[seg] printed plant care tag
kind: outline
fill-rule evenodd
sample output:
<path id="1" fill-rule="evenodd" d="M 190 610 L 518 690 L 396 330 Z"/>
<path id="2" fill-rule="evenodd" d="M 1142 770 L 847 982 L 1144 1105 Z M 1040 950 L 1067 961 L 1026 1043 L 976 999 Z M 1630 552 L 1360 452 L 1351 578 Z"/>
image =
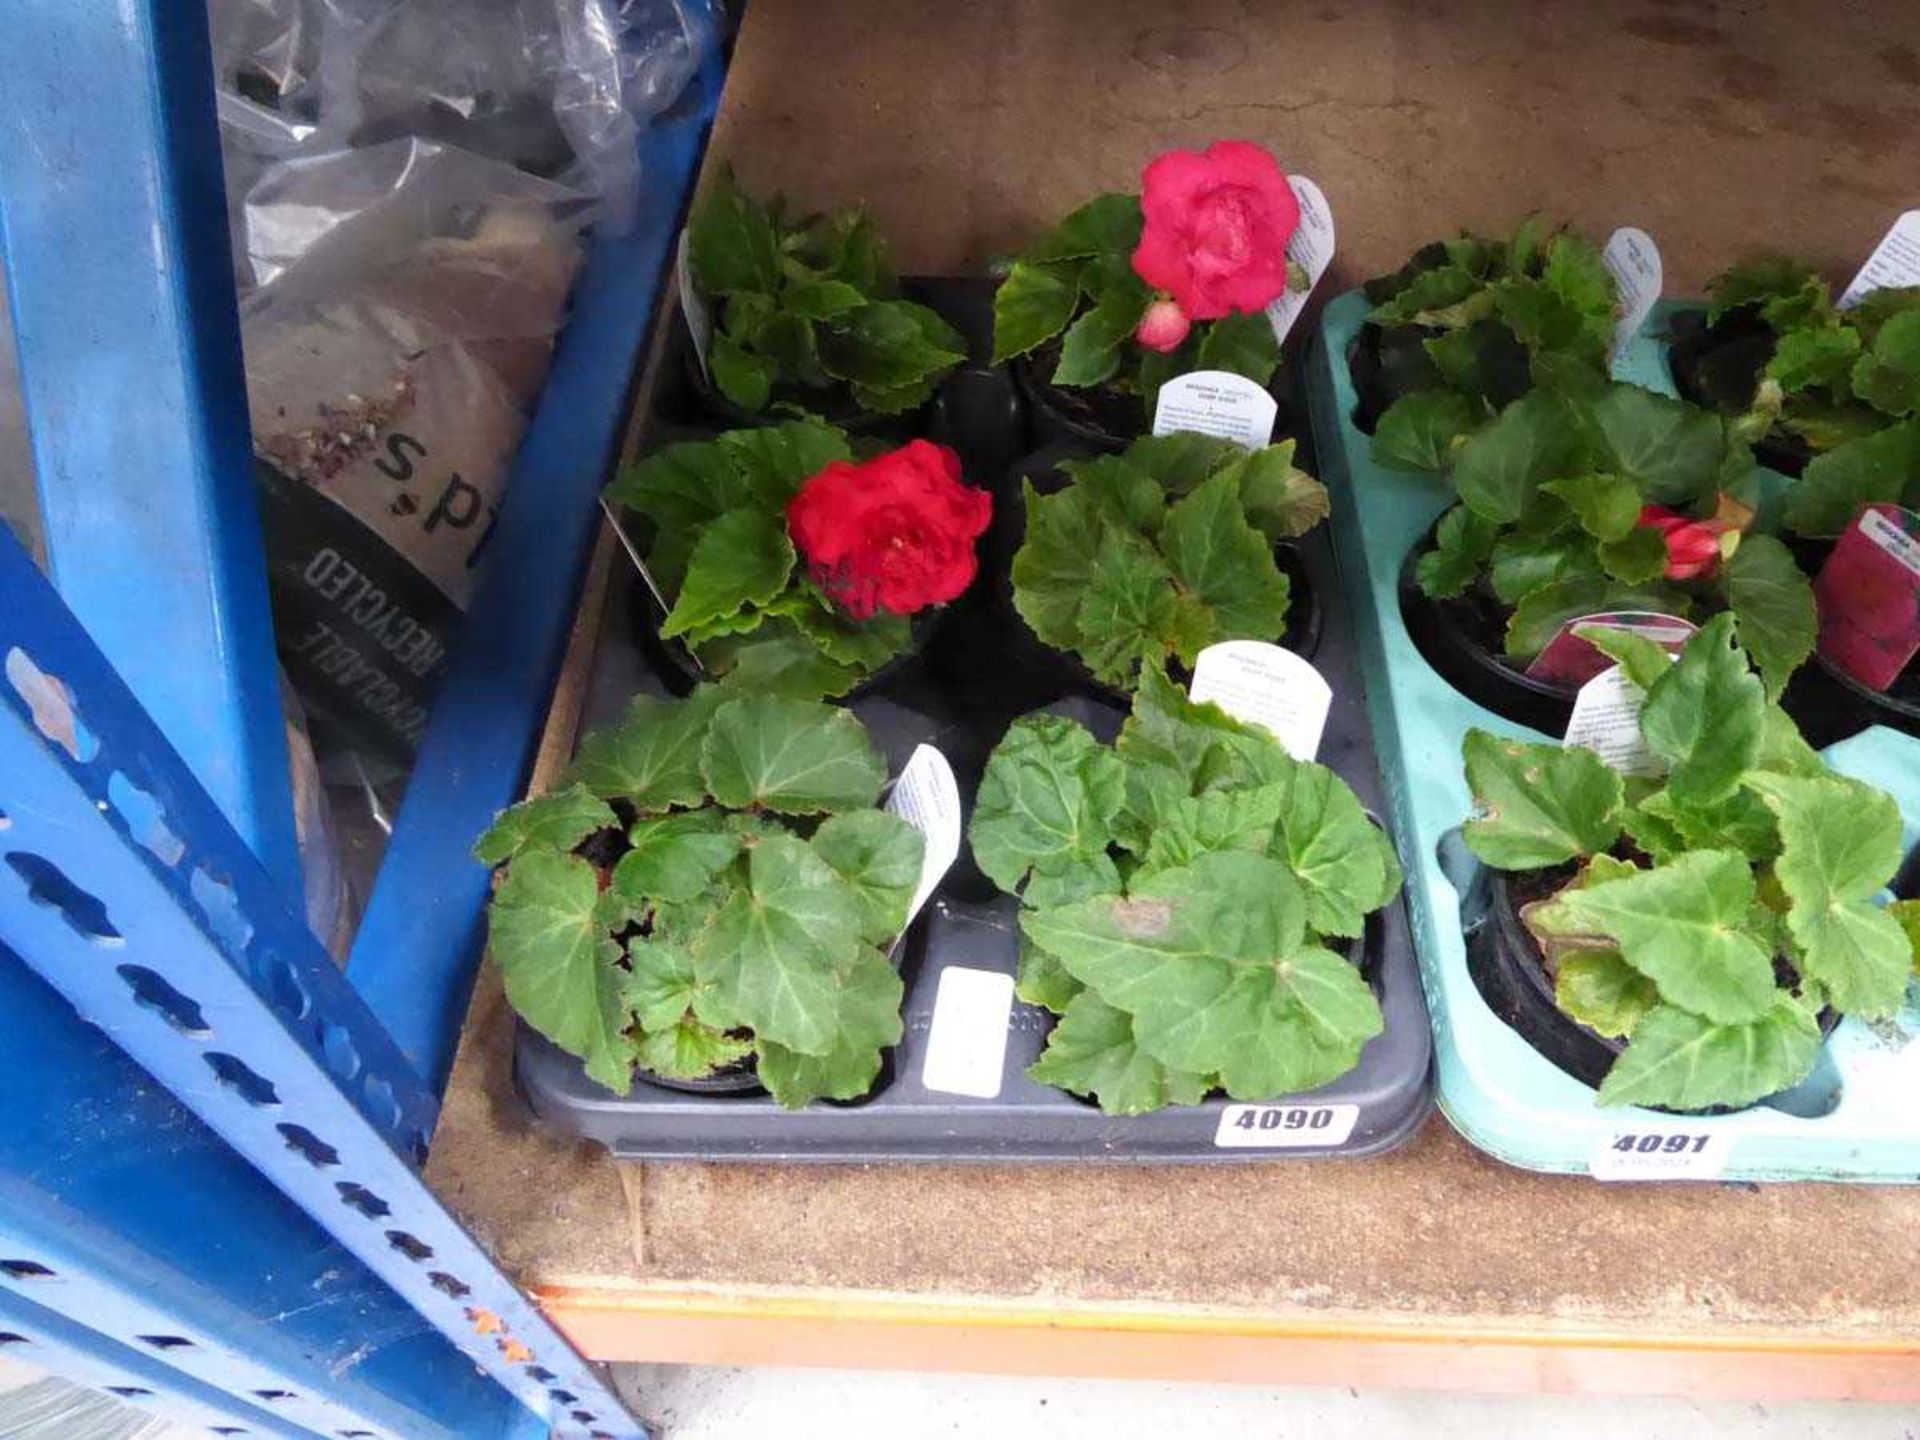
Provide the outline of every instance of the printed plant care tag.
<path id="1" fill-rule="evenodd" d="M 1920 514 L 1886 502 L 1866 506 L 1842 536 L 1814 582 L 1820 620 L 1818 650 L 1823 657 L 1868 688 L 1885 692 L 1920 651 Z"/>
<path id="2" fill-rule="evenodd" d="M 1644 230 L 1623 226 L 1612 233 L 1603 251 L 1603 262 L 1615 280 L 1619 301 L 1613 354 L 1617 358 L 1638 333 L 1660 296 L 1663 284 L 1663 264 L 1656 243 Z"/>
<path id="3" fill-rule="evenodd" d="M 1336 1104 L 1229 1104 L 1223 1109 L 1214 1139 L 1215 1148 L 1313 1148 L 1345 1145 L 1358 1122 L 1359 1106 L 1351 1103 Z"/>
<path id="4" fill-rule="evenodd" d="M 985 1099 L 997 1098 L 1002 1087 L 1014 993 L 1014 977 L 1007 973 L 950 965 L 940 974 L 921 1077 L 926 1090 Z"/>
<path id="5" fill-rule="evenodd" d="M 1677 1129 L 1662 1127 L 1644 1127 L 1604 1133 L 1589 1156 L 1589 1172 L 1596 1181 L 1716 1180 L 1722 1176 L 1733 1150 L 1734 1138 L 1727 1133 L 1705 1129 Z"/>
<path id="6" fill-rule="evenodd" d="M 1252 451 L 1270 443 L 1278 408 L 1276 400 L 1266 389 L 1243 376 L 1228 371 L 1194 371 L 1165 383 L 1158 392 L 1152 434 L 1160 436 L 1175 432 L 1195 432 L 1230 440 Z"/>
<path id="7" fill-rule="evenodd" d="M 914 826 L 926 840 L 921 876 L 907 915 L 909 925 L 957 858 L 961 831 L 961 806 L 955 777 L 943 753 L 931 745 L 919 744 L 888 794 L 884 808 Z"/>
<path id="8" fill-rule="evenodd" d="M 1838 301 L 1840 309 L 1850 308 L 1875 289 L 1920 286 L 1920 210 L 1909 210 L 1899 217 Z"/>
<path id="9" fill-rule="evenodd" d="M 618 539 L 622 548 L 659 605 L 663 613 L 672 610 L 672 604 L 665 596 L 626 529 L 617 508 L 603 496 L 600 501 L 601 508 L 610 526 Z"/>
<path id="10" fill-rule="evenodd" d="M 1628 680 L 1622 668 L 1615 666 L 1584 683 L 1577 694 L 1563 741 L 1565 747 L 1582 746 L 1594 751 L 1609 767 L 1628 775 L 1659 775 L 1665 768 L 1660 758 L 1648 747 L 1641 732 L 1640 716 L 1645 694 Z"/>
<path id="11" fill-rule="evenodd" d="M 710 379 L 708 360 L 712 331 L 712 322 L 704 300 L 699 294 L 691 276 L 687 235 L 683 230 L 680 238 L 676 260 L 676 281 L 679 305 L 693 342 L 702 375 Z"/>
<path id="12" fill-rule="evenodd" d="M 1309 761 L 1315 758 L 1332 701 L 1332 688 L 1309 662 L 1284 648 L 1264 642 L 1239 640 L 1218 643 L 1203 650 L 1197 658 L 1188 694 L 1196 702 L 1212 702 L 1237 719 L 1267 728 L 1294 759 Z"/>
<path id="13" fill-rule="evenodd" d="M 1605 612 L 1576 617 L 1566 622 L 1524 672 L 1529 678 L 1575 688 L 1614 665 L 1611 658 L 1577 633 L 1582 627 L 1597 626 L 1638 633 L 1676 655 L 1697 628 L 1688 620 L 1658 612 Z"/>
<path id="14" fill-rule="evenodd" d="M 1296 175 L 1288 179 L 1299 206 L 1300 221 L 1287 247 L 1288 261 L 1306 275 L 1307 285 L 1298 290 L 1292 287 L 1269 304 L 1266 311 L 1278 342 L 1283 343 L 1303 311 L 1312 292 L 1324 274 L 1335 252 L 1336 236 L 1332 214 L 1323 192 L 1312 180 Z"/>

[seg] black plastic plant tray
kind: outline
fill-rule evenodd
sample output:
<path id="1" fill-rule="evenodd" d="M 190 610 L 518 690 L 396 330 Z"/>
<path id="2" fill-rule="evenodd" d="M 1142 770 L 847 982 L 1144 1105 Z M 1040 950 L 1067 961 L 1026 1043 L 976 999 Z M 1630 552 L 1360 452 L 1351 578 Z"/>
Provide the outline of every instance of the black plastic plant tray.
<path id="1" fill-rule="evenodd" d="M 765 1094 L 696 1094 L 636 1080 L 624 1098 L 587 1079 L 579 1062 L 521 1025 L 514 1070 L 520 1092 L 543 1122 L 632 1158 L 846 1162 L 1066 1160 L 1193 1162 L 1380 1153 L 1411 1137 L 1430 1109 L 1431 1038 L 1403 901 L 1397 899 L 1370 922 L 1363 965 L 1382 1003 L 1386 1029 L 1364 1047 L 1358 1067 L 1326 1087 L 1266 1104 L 1244 1105 L 1220 1098 L 1132 1117 L 1107 1116 L 1091 1103 L 1026 1078 L 1053 1022 L 1047 1011 L 1015 1001 L 1008 1018 L 997 1095 L 987 1098 L 927 1088 L 925 1071 L 941 978 L 949 969 L 1017 973 L 1019 906 L 981 877 L 963 846 L 961 857 L 902 942 L 899 958 L 906 983 L 905 1033 L 867 1099 L 784 1111 Z M 852 705 L 897 772 L 917 744 L 931 743 L 947 754 L 968 808 L 987 755 L 1014 715 L 1054 702 L 1105 737 L 1116 731 L 1124 715 L 1036 646 L 986 576 L 967 601 L 948 610 L 919 657 Z M 1318 643 L 1310 657 L 1335 690 L 1319 759 L 1344 776 L 1371 811 L 1383 813 L 1383 796 L 1360 683 L 1358 661 L 1324 526 L 1298 552 L 1308 589 L 1323 607 Z M 582 731 L 612 721 L 638 691 L 665 692 L 677 677 L 649 631 L 637 573 L 622 565 L 607 589 Z M 1012 466 L 996 487 L 997 499 L 1076 450 L 1054 446 Z M 991 383 L 1007 379 L 974 372 L 971 414 L 1018 413 L 992 403 Z M 1005 437 L 973 435 L 964 450 L 989 454 Z M 998 1034 L 975 1038 L 991 1051 Z"/>

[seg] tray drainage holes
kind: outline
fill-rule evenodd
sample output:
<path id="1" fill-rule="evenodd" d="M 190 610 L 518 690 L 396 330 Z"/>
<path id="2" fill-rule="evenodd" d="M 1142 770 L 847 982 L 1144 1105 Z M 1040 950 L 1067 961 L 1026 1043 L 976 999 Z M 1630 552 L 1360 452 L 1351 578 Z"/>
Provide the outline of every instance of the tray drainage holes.
<path id="1" fill-rule="evenodd" d="M 140 1342 L 152 1348 L 165 1352 L 195 1348 L 194 1342 L 184 1337 L 169 1335 L 141 1335 L 136 1337 Z"/>
<path id="2" fill-rule="evenodd" d="M 98 945 L 117 945 L 123 942 L 122 934 L 109 923 L 103 902 L 71 881 L 58 866 L 36 854 L 20 851 L 5 855 L 7 865 L 27 883 L 29 899 L 43 907 L 58 911 L 69 927 L 82 938 Z"/>
<path id="3" fill-rule="evenodd" d="M 276 1088 L 237 1058 L 224 1052 L 211 1052 L 206 1057 L 206 1062 L 220 1081 L 235 1091 L 248 1103 L 257 1107 L 276 1106 L 280 1103 Z"/>
<path id="4" fill-rule="evenodd" d="M 376 1433 L 371 1431 L 354 1429 L 356 1430 L 344 1430 L 336 1433 L 341 1440 L 378 1440 Z"/>
<path id="5" fill-rule="evenodd" d="M 298 1399 L 296 1393 L 282 1389 L 264 1389 L 251 1392 L 256 1398 L 272 1403 Z"/>
<path id="6" fill-rule="evenodd" d="M 557 1378 L 554 1373 L 541 1366 L 531 1366 L 527 1371 L 528 1377 L 541 1384 L 549 1384 Z M 571 1403 L 571 1396 L 561 1403 Z"/>
<path id="7" fill-rule="evenodd" d="M 336 1188 L 343 1203 L 370 1219 L 382 1219 L 392 1214 L 390 1206 L 375 1194 L 356 1182 L 336 1182 Z"/>
<path id="8" fill-rule="evenodd" d="M 241 1427 L 217 1426 L 210 1428 L 209 1433 L 218 1436 L 245 1436 L 253 1433 Z"/>
<path id="9" fill-rule="evenodd" d="M 200 1006 L 175 988 L 156 972 L 141 966 L 124 964 L 117 967 L 117 972 L 132 992 L 138 1004 L 160 1015 L 177 1031 L 191 1038 L 200 1039 L 210 1038 L 212 1034 Z"/>
<path id="10" fill-rule="evenodd" d="M 36 1262 L 22 1259 L 0 1259 L 0 1274 L 11 1280 L 36 1280 L 58 1278 L 53 1270 Z"/>
<path id="11" fill-rule="evenodd" d="M 304 1127 L 289 1123 L 280 1123 L 276 1128 L 285 1140 L 288 1148 L 301 1156 L 318 1169 L 340 1164 L 339 1153 Z"/>
<path id="12" fill-rule="evenodd" d="M 399 1127 L 401 1112 L 392 1087 L 380 1077 L 371 1077 L 365 1082 L 364 1095 L 374 1122 L 389 1130 Z"/>
<path id="13" fill-rule="evenodd" d="M 106 1392 L 120 1397 L 130 1399 L 142 1397 L 151 1397 L 155 1392 L 147 1388 L 136 1386 L 106 1386 Z"/>
<path id="14" fill-rule="evenodd" d="M 322 1028 L 321 1039 L 323 1057 L 327 1066 L 340 1081 L 350 1081 L 360 1072 L 360 1058 L 348 1032 L 338 1025 L 328 1024 Z"/>
<path id="15" fill-rule="evenodd" d="M 431 1247 L 406 1232 L 398 1230 L 385 1231 L 389 1244 L 396 1250 L 414 1262 L 423 1262 L 432 1258 L 434 1252 Z"/>
<path id="16" fill-rule="evenodd" d="M 8 652 L 4 666 L 6 679 L 28 707 L 36 727 L 45 738 L 61 746 L 75 760 L 83 764 L 91 762 L 98 753 L 98 741 L 80 720 L 69 687 L 61 680 L 40 669 L 24 651 L 16 647 Z"/>
<path id="17" fill-rule="evenodd" d="M 304 1020 L 311 1010 L 310 997 L 296 975 L 290 962 L 276 954 L 268 953 L 261 958 L 257 968 L 266 990 L 269 1001 L 283 1016 L 293 1021 Z"/>
<path id="18" fill-rule="evenodd" d="M 591 1424 L 595 1422 L 597 1417 L 594 1413 L 581 1410 L 573 1410 L 569 1417 L 580 1424 Z"/>
<path id="19" fill-rule="evenodd" d="M 430 1274 L 430 1282 L 435 1289 L 456 1300 L 464 1299 L 472 1293 L 470 1287 L 448 1273 L 436 1271 Z"/>
<path id="20" fill-rule="evenodd" d="M 110 804 L 126 823 L 130 836 L 164 865 L 170 868 L 180 862 L 185 852 L 185 844 L 166 824 L 161 806 L 150 793 L 134 784 L 122 772 L 114 771 L 108 779 L 107 797 Z"/>
<path id="21" fill-rule="evenodd" d="M 572 1393 L 562 1389 L 554 1389 L 549 1392 L 549 1397 L 557 1404 L 563 1406 L 571 1406 L 577 1402 L 578 1397 Z"/>
<path id="22" fill-rule="evenodd" d="M 429 1152 L 429 1142 L 426 1130 L 416 1125 L 404 1136 L 403 1149 L 416 1166 L 424 1165 Z"/>
<path id="23" fill-rule="evenodd" d="M 0 1331 L 0 1347 L 19 1345 L 26 1345 L 31 1343 L 28 1337 L 17 1333 Z"/>
<path id="24" fill-rule="evenodd" d="M 189 893 L 219 940 L 236 952 L 244 951 L 254 935 L 254 928 L 241 912 L 239 900 L 232 884 L 202 867 L 195 869 L 189 879 Z"/>

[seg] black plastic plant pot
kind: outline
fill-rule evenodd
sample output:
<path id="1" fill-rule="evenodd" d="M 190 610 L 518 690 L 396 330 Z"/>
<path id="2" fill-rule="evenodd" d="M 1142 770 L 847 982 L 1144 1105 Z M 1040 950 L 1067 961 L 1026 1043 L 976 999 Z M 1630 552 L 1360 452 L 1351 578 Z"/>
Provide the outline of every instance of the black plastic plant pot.
<path id="1" fill-rule="evenodd" d="M 1361 433 L 1372 436 L 1383 413 L 1405 395 L 1440 385 L 1443 380 L 1424 347 L 1424 342 L 1444 332 L 1430 327 L 1407 325 L 1383 326 L 1370 323 L 1362 325 L 1349 344 L 1346 359 L 1357 399 L 1352 420 Z"/>
<path id="2" fill-rule="evenodd" d="M 1709 325 L 1704 310 L 1678 311 L 1670 321 L 1667 363 L 1677 391 L 1689 403 L 1733 417 L 1745 413 L 1773 354 L 1778 339 L 1753 308 L 1730 311 Z M 1770 432 L 1752 446 L 1759 464 L 1791 477 L 1798 477 L 1813 457 L 1812 449 L 1797 437 Z"/>
<path id="3" fill-rule="evenodd" d="M 1432 537 L 1430 533 L 1409 555 L 1401 573 L 1399 591 L 1403 620 L 1418 651 L 1436 671 L 1467 698 L 1500 716 L 1554 736 L 1564 735 L 1577 693 L 1576 687 L 1534 679 L 1511 667 L 1496 647 L 1505 622 L 1504 611 L 1492 597 L 1472 590 L 1460 598 L 1435 601 L 1418 585 L 1415 570 Z"/>
<path id="4" fill-rule="evenodd" d="M 636 1066 L 633 1077 L 636 1083 L 689 1095 L 718 1096 L 733 1095 L 756 1096 L 766 1093 L 752 1066 L 750 1062 L 724 1068 L 711 1075 L 693 1079 L 665 1077 L 642 1066 Z"/>
<path id="5" fill-rule="evenodd" d="M 1491 872 L 1489 905 L 1481 922 L 1466 933 L 1469 970 L 1477 989 L 1498 1017 L 1523 1037 L 1538 1053 L 1581 1083 L 1597 1089 L 1628 1042 L 1602 1035 L 1561 1012 L 1540 947 L 1520 917 L 1520 905 L 1550 893 L 1558 880 L 1553 872 Z M 1827 1009 L 1818 1019 L 1823 1036 L 1830 1035 L 1841 1017 Z M 1751 1107 L 1717 1106 L 1695 1111 L 1672 1111 L 1667 1113 L 1714 1115 Z M 1764 1106 L 1771 1096 L 1752 1103 Z"/>
<path id="6" fill-rule="evenodd" d="M 1044 378 L 1058 362 L 1058 344 L 1051 344 L 1034 355 L 1015 358 L 1010 367 L 1029 409 L 1033 445 L 1041 448 L 1068 441 L 1105 453 L 1118 453 L 1151 431 L 1152 417 L 1139 395 L 1110 386 L 1092 387 L 1056 386 Z M 1277 406 L 1272 439 L 1281 441 L 1293 432 L 1293 410 L 1288 394 L 1287 372 L 1283 363 L 1266 386 Z"/>
<path id="7" fill-rule="evenodd" d="M 1875 691 L 1817 653 L 1793 676 L 1782 702 L 1811 745 L 1821 749 L 1877 725 L 1920 737 L 1920 659 L 1910 663 L 1888 692 Z"/>

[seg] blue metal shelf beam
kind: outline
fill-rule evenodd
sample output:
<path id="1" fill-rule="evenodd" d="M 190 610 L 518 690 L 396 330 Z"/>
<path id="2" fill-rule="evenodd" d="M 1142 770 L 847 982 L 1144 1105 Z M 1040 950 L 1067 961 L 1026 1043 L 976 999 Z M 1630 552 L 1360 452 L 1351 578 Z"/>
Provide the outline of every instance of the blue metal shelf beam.
<path id="1" fill-rule="evenodd" d="M 488 565 L 441 689 L 387 853 L 349 960 L 348 975 L 436 1094 L 445 1086 L 479 961 L 488 871 L 472 860 L 469 846 L 499 811 L 521 797 L 571 622 L 580 579 L 599 517 L 596 498 L 618 456 L 634 375 L 649 336 L 724 78 L 714 8 L 701 0 L 680 7 L 699 21 L 700 69 L 675 106 L 643 133 L 641 167 L 650 200 L 631 233 L 597 238 L 540 404 L 516 459 Z"/>
<path id="2" fill-rule="evenodd" d="M 271 1412 L 271 1434 L 364 1432 L 381 1440 L 458 1440 L 472 1434 L 506 1434 L 524 1412 L 449 1342 L 243 1161 L 4 947 L 0 947 L 0 1007 L 9 1037 L 0 1088 L 0 1292 L 59 1315 L 192 1381 Z"/>
<path id="3" fill-rule="evenodd" d="M 0 939 L 472 1360 L 561 1436 L 641 1437 L 645 1430 L 426 1188 L 415 1169 L 432 1115 L 432 1097 L 10 533 L 0 533 L 0 774 L 6 777 L 0 825 Z"/>
<path id="4" fill-rule="evenodd" d="M 314 1433 L 291 1425 L 133 1349 L 98 1334 L 57 1312 L 34 1304 L 8 1292 L 0 1291 L 0 1354 L 14 1356 L 78 1384 L 106 1392 L 173 1424 L 201 1427 L 213 1435 L 276 1437 L 280 1440 L 313 1440 Z"/>
<path id="5" fill-rule="evenodd" d="M 286 745 L 256 497 L 204 3 L 130 0 L 125 3 L 32 3 L 7 6 L 0 55 L 0 226 L 51 571 L 62 594 L 227 816 L 289 896 L 301 893 Z"/>

